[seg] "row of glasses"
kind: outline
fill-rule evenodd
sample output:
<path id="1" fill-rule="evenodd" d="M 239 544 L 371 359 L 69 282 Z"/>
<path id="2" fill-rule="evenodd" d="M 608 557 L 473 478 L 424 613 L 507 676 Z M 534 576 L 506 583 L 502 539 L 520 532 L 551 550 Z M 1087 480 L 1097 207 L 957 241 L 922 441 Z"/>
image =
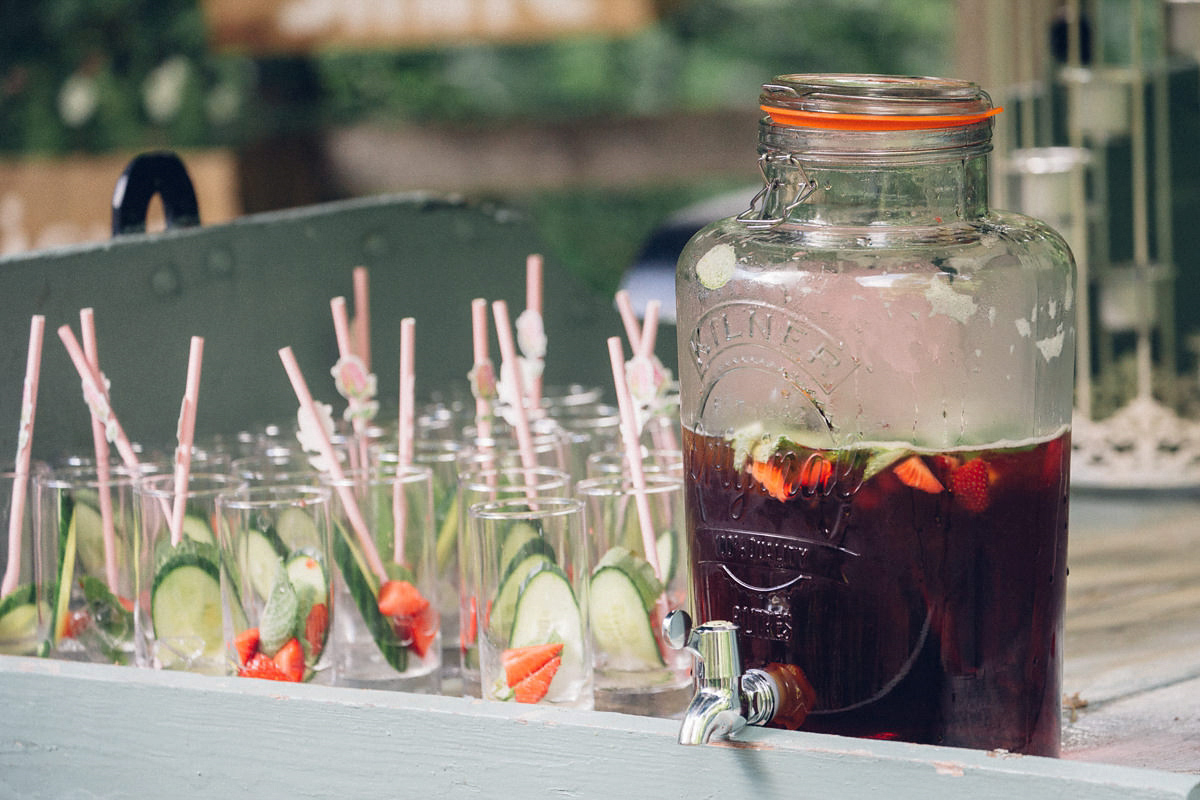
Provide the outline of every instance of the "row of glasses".
<path id="1" fill-rule="evenodd" d="M 333 481 L 300 462 L 289 471 L 275 458 L 271 475 L 194 472 L 178 505 L 173 473 L 151 466 L 135 477 L 115 465 L 102 482 L 90 468 L 45 470 L 34 477 L 28 535 L 29 566 L 22 569 L 22 586 L 41 587 L 21 614 L 0 617 L 12 623 L 31 615 L 33 622 L 22 627 L 21 642 L 0 636 L 3 651 L 198 672 L 437 692 L 441 654 L 433 542 L 428 534 L 431 515 L 430 470 L 423 468 L 346 472 L 343 481 Z"/>
<path id="2" fill-rule="evenodd" d="M 680 714 L 690 696 L 690 657 L 664 646 L 659 633 L 664 613 L 686 603 L 686 570 L 681 561 L 682 482 L 676 477 L 660 474 L 648 476 L 645 487 L 635 488 L 624 474 L 582 480 L 570 487 L 569 476 L 546 469 L 534 476 L 519 467 L 493 473 L 464 474 L 463 486 L 471 492 L 463 545 L 464 618 L 473 616 L 476 626 L 475 648 L 464 648 L 464 676 L 478 668 L 480 696 L 490 700 L 541 703 L 659 716 Z M 642 515 L 650 535 L 642 534 Z"/>
<path id="3" fill-rule="evenodd" d="M 671 698 L 687 675 L 686 657 L 663 649 L 657 633 L 662 610 L 686 603 L 686 563 L 679 534 L 681 493 L 675 510 L 652 520 L 653 538 L 635 537 L 629 486 L 622 487 L 615 410 L 593 399 L 555 405 L 532 426 L 540 476 L 521 469 L 512 431 L 495 419 L 486 438 L 462 424 L 462 411 L 423 413 L 433 423 L 418 438 L 414 459 L 421 476 L 395 492 L 395 453 L 377 445 L 370 450 L 373 476 L 346 457 L 346 486 L 328 480 L 278 429 L 238 438 L 238 453 L 255 455 L 231 461 L 209 487 L 199 472 L 190 481 L 181 533 L 172 538 L 173 476 L 129 478 L 115 520 L 141 519 L 142 533 L 120 532 L 136 583 L 109 585 L 97 565 L 94 508 L 81 501 L 73 556 L 83 580 L 72 582 L 70 627 L 54 641 L 56 655 L 135 663 L 155 667 L 274 677 L 276 668 L 291 677 L 345 685 L 470 694 L 498 699 L 530 699 L 527 686 L 515 692 L 519 668 L 500 683 L 495 668 L 523 652 L 526 667 L 561 644 L 567 667 L 542 702 L 564 702 L 560 685 L 595 687 L 579 693 L 600 708 L 666 715 L 680 710 Z M 563 625 L 508 626 L 508 600 L 525 597 L 523 619 L 529 618 L 543 589 L 556 587 L 550 575 L 530 575 L 536 566 L 567 576 L 581 632 L 569 646 Z M 648 475 L 678 473 L 678 452 L 649 450 L 643 466 Z M 531 498 L 566 500 L 554 521 L 524 525 L 487 515 L 538 515 L 557 503 L 531 503 Z M 49 528 L 68 532 L 72 525 L 61 497 L 46 505 Z M 616 614 L 607 599 L 637 594 L 641 612 Z M 616 489 L 586 485 L 598 475 L 618 475 Z M 526 538 L 525 573 L 513 572 L 520 538 Z M 492 614 L 504 577 L 509 579 L 499 616 Z M 352 523 L 345 498 L 352 497 L 360 525 Z M 649 504 L 655 513 L 672 505 L 660 497 Z M 587 498 L 605 492 L 626 496 L 624 500 Z M 657 573 L 646 556 L 646 542 L 652 542 Z M 486 505 L 510 501 L 514 508 L 485 510 Z M 396 496 L 410 522 L 398 522 Z M 484 542 L 484 520 L 490 520 L 491 545 Z M 82 488 L 81 497 L 97 494 L 94 486 Z M 54 560 L 68 540 L 60 538 Z"/>

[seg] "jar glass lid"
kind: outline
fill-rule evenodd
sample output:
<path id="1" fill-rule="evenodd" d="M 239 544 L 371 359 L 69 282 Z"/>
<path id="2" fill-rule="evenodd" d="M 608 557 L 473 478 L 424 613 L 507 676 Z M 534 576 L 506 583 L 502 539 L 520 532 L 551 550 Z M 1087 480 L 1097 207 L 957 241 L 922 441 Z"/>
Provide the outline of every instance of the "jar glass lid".
<path id="1" fill-rule="evenodd" d="M 788 126 L 863 131 L 916 130 L 967 126 L 986 120 L 1003 110 L 993 106 L 990 97 L 974 83 L 963 80 L 937 78 L 859 74 L 792 74 L 777 77 L 774 82 L 764 85 L 759 104 L 775 124 Z"/>

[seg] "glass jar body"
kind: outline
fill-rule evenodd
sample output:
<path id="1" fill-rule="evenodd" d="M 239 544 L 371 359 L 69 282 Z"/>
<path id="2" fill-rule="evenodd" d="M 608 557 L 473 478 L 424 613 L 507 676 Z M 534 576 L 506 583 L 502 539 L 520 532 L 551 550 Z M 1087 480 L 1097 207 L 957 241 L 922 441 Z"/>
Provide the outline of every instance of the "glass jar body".
<path id="1" fill-rule="evenodd" d="M 1050 755 L 1059 753 L 1061 653 L 1074 343 L 1074 264 L 1062 238 L 1035 220 L 986 208 L 986 157 L 978 146 L 955 153 L 824 154 L 779 148 L 790 132 L 764 123 L 764 217 L 782 217 L 776 225 L 725 219 L 699 232 L 682 252 L 677 273 L 680 378 L 694 612 L 700 622 L 723 618 L 737 623 L 747 668 L 785 662 L 803 669 L 817 696 L 803 730 Z"/>

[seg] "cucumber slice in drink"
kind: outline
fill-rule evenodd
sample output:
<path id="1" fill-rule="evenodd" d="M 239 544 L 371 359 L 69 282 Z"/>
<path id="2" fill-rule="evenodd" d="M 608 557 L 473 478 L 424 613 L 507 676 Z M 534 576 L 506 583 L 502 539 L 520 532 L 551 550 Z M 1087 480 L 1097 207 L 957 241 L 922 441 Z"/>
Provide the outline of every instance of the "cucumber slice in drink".
<path id="1" fill-rule="evenodd" d="M 328 605 L 328 578 L 325 567 L 321 561 L 309 551 L 301 550 L 288 557 L 285 565 L 288 578 L 299 596 L 309 598 L 308 607 L 319 603 Z"/>
<path id="2" fill-rule="evenodd" d="M 664 663 L 651 627 L 650 616 L 632 576 L 617 566 L 600 567 L 592 576 L 589 591 L 589 619 L 598 658 L 608 669 L 624 671 L 639 671 L 661 667 Z"/>
<path id="3" fill-rule="evenodd" d="M 333 539 L 333 550 L 334 560 L 343 577 L 347 588 L 367 627 L 385 659 L 397 671 L 403 673 L 407 668 L 408 651 L 406 644 L 399 641 L 389 620 L 379 612 L 377 594 L 380 585 L 375 575 L 368 569 L 365 559 L 359 551 L 358 544 L 353 538 L 354 534 L 340 524 L 336 524 Z"/>
<path id="4" fill-rule="evenodd" d="M 602 568 L 615 567 L 624 573 L 636 589 L 647 614 L 654 609 L 663 590 L 663 585 L 657 578 L 652 567 L 646 559 L 622 546 L 614 546 L 602 557 L 593 573 L 598 573 Z"/>
<path id="5" fill-rule="evenodd" d="M 45 603 L 38 604 L 35 588 L 31 583 L 19 586 L 12 592 L 0 599 L 0 654 L 11 655 L 33 655 L 38 649 L 37 630 L 39 617 L 48 614 L 49 610 Z"/>
<path id="6" fill-rule="evenodd" d="M 555 565 L 547 563 L 527 578 L 521 588 L 514 613 L 512 632 L 509 646 L 513 648 L 561 641 L 563 645 L 561 665 L 552 682 L 547 699 L 553 702 L 555 697 L 573 691 L 573 686 L 581 680 L 585 654 L 581 613 L 573 590 L 565 573 Z"/>
<path id="7" fill-rule="evenodd" d="M 300 508 L 290 507 L 281 512 L 276 521 L 274 532 L 287 551 L 295 551 L 308 547 L 315 547 L 322 541 L 316 524 L 311 515 Z"/>
<path id="8" fill-rule="evenodd" d="M 456 494 L 450 493 L 449 502 L 439 526 L 435 548 L 436 561 L 439 572 L 448 568 L 457 551 L 458 541 L 459 500 Z"/>
<path id="9" fill-rule="evenodd" d="M 74 571 L 76 559 L 77 527 L 73 500 L 67 492 L 59 492 L 60 509 L 59 540 L 58 556 L 59 560 L 59 576 L 52 594 L 53 598 L 52 603 L 53 613 L 50 636 L 52 645 L 56 645 L 66 632 L 71 591 L 74 580 Z"/>
<path id="10" fill-rule="evenodd" d="M 544 554 L 539 553 L 530 555 L 511 568 L 501 582 L 491 609 L 488 625 L 493 634 L 501 639 L 508 638 L 513 622 L 518 599 L 526 580 L 542 569 L 556 567 Z"/>
<path id="11" fill-rule="evenodd" d="M 277 565 L 286 552 L 286 547 L 269 527 L 266 531 L 251 529 L 243 530 L 239 535 L 240 542 L 237 552 L 237 556 L 250 586 L 260 599 L 265 599 L 271 591 Z"/>
<path id="12" fill-rule="evenodd" d="M 658 535 L 656 542 L 656 549 L 663 585 L 670 585 L 674 578 L 679 560 L 678 555 L 679 550 L 677 535 L 674 530 L 669 529 Z"/>
<path id="13" fill-rule="evenodd" d="M 187 539 L 204 544 L 216 544 L 216 538 L 210 525 L 204 518 L 187 512 L 183 517 L 182 532 Z"/>
<path id="14" fill-rule="evenodd" d="M 542 540 L 542 534 L 541 529 L 527 522 L 517 521 L 512 524 L 504 538 L 501 548 L 499 563 L 504 571 L 516 564 L 516 560 L 530 541 Z"/>
<path id="15" fill-rule="evenodd" d="M 194 549 L 184 548 L 163 563 L 156 573 L 151 592 L 151 609 L 154 633 L 158 644 L 157 654 L 164 666 L 182 665 L 195 658 L 218 659 L 224 650 L 221 594 L 217 562 Z"/>
<path id="16" fill-rule="evenodd" d="M 96 576 L 103 576 L 105 572 L 105 559 L 102 518 L 99 511 L 75 497 L 72 522 L 76 529 L 76 549 L 80 565 L 86 574 Z"/>

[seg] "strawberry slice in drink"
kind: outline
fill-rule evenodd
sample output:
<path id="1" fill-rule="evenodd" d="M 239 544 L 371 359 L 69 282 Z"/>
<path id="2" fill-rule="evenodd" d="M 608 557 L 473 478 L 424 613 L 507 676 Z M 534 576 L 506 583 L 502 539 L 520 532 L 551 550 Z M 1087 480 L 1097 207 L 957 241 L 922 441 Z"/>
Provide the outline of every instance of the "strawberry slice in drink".
<path id="1" fill-rule="evenodd" d="M 299 640 L 293 637 L 273 656 L 273 661 L 280 670 L 286 680 L 293 682 L 302 682 L 306 668 L 303 648 Z"/>
<path id="2" fill-rule="evenodd" d="M 894 469 L 894 473 L 901 482 L 912 488 L 932 494 L 937 494 L 944 491 L 944 487 L 919 455 L 913 455 L 901 461 Z"/>
<path id="3" fill-rule="evenodd" d="M 551 643 L 513 648 L 504 651 L 501 656 L 506 682 L 517 702 L 528 703 L 536 703 L 545 697 L 556 673 L 561 665 L 562 643 Z"/>
<path id="4" fill-rule="evenodd" d="M 389 580 L 381 586 L 377 603 L 380 613 L 392 619 L 392 624 L 398 638 L 409 646 L 418 658 L 424 658 L 438 631 L 439 616 L 430 603 L 411 582 L 404 580 Z"/>

